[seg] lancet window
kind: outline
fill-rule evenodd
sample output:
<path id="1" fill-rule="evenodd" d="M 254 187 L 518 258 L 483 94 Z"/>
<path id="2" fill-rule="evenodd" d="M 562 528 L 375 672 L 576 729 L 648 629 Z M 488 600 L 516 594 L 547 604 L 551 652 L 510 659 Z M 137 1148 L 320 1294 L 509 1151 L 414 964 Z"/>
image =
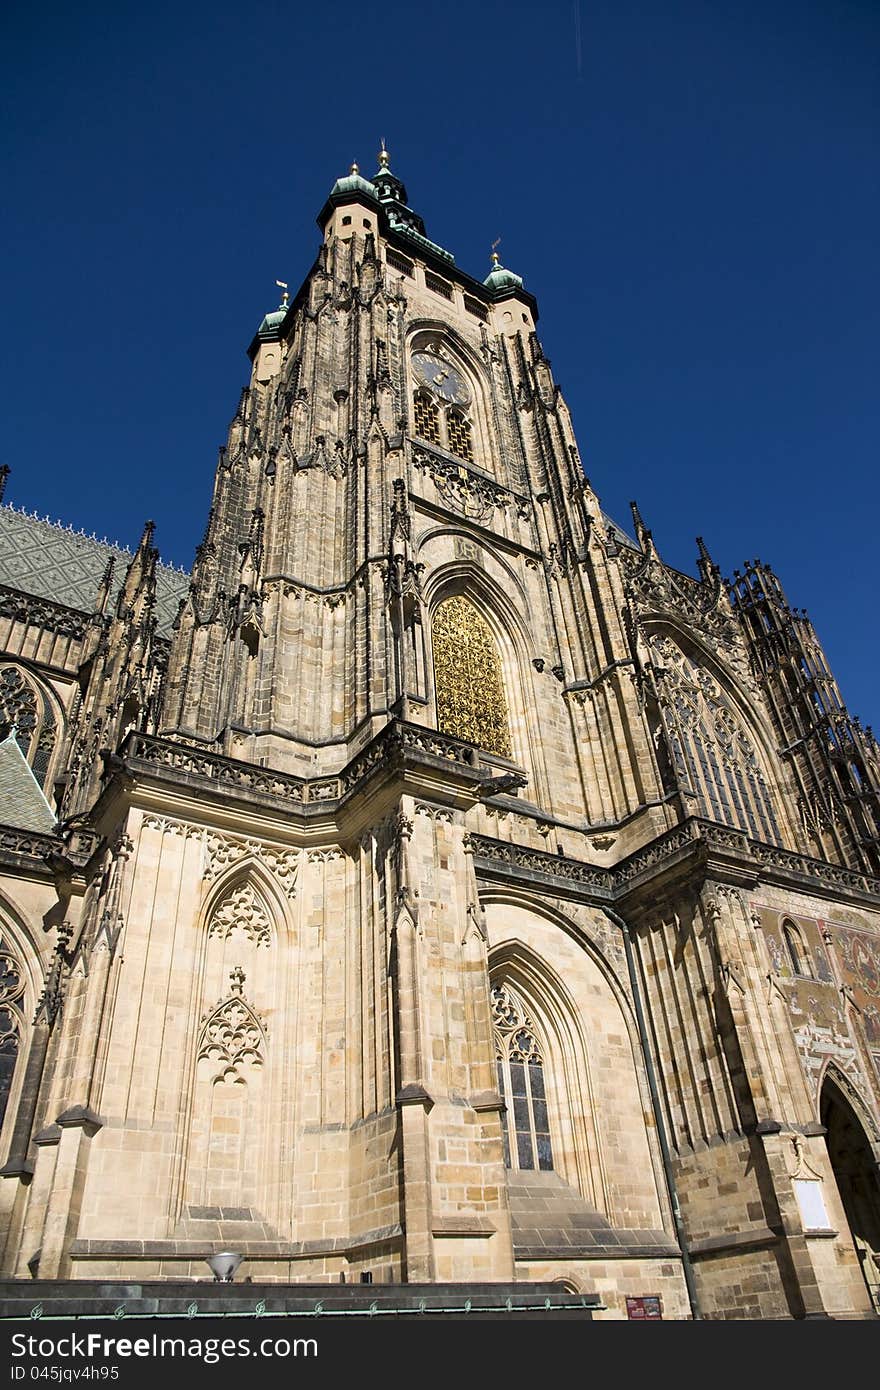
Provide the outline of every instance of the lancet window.
<path id="1" fill-rule="evenodd" d="M 442 731 L 467 740 L 487 750 L 507 757 L 512 756 L 508 715 L 500 655 L 489 625 L 474 605 L 464 596 L 454 596 L 443 601 L 436 610 L 432 623 L 432 638 L 438 727 Z"/>
<path id="2" fill-rule="evenodd" d="M 667 636 L 658 636 L 652 642 L 655 670 L 659 673 L 660 699 L 673 761 L 679 785 L 694 798 L 696 815 L 740 828 L 758 840 L 779 844 L 781 837 L 770 792 L 749 733 L 722 687 L 705 668 L 698 666 Z"/>
<path id="3" fill-rule="evenodd" d="M 805 950 L 800 933 L 792 922 L 785 920 L 782 924 L 783 937 L 792 973 L 797 976 L 812 978 L 812 973 L 808 963 L 808 956 Z"/>
<path id="4" fill-rule="evenodd" d="M 506 1166 L 513 1169 L 549 1171 L 553 1169 L 553 1161 L 545 1081 L 543 1052 L 534 1026 L 523 1005 L 509 985 L 496 981 L 490 993 L 494 1033 L 498 1088 L 506 1108 L 503 1117 L 504 1153 Z"/>

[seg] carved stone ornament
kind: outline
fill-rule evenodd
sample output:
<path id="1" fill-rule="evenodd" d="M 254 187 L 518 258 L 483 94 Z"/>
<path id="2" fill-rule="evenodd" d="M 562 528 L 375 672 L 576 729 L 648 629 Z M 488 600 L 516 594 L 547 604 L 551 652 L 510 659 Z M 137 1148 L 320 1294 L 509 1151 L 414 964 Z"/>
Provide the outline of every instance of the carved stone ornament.
<path id="1" fill-rule="evenodd" d="M 269 945 L 271 938 L 271 925 L 264 906 L 251 884 L 245 883 L 233 889 L 214 910 L 208 928 L 208 935 L 225 940 L 236 930 L 241 931 L 247 939 L 258 945 Z"/>
<path id="2" fill-rule="evenodd" d="M 496 508 L 505 509 L 513 499 L 511 493 L 492 480 L 461 464 L 423 447 L 417 447 L 413 453 L 414 467 L 431 478 L 441 499 L 454 511 L 476 522 L 488 522 Z"/>
<path id="3" fill-rule="evenodd" d="M 280 885 L 288 898 L 295 897 L 300 856 L 299 851 L 270 847 L 254 839 L 238 840 L 207 832 L 205 838 L 207 861 L 204 877 L 209 882 L 213 881 L 227 868 L 248 858 L 256 859 L 266 867 L 272 876 Z"/>
<path id="4" fill-rule="evenodd" d="M 201 841 L 205 848 L 205 866 L 203 877 L 209 884 L 228 868 L 249 858 L 262 863 L 290 899 L 295 896 L 300 851 L 273 847 L 253 839 L 237 839 L 209 831 L 202 827 L 164 817 L 149 814 L 144 817 L 143 828 L 156 830 L 160 833 Z"/>
<path id="5" fill-rule="evenodd" d="M 198 1061 L 211 1063 L 215 1080 L 228 1083 L 245 1082 L 249 1070 L 262 1068 L 265 1058 L 266 1034 L 263 1022 L 243 996 L 244 972 L 239 968 L 231 972 L 231 992 L 228 998 L 222 1001 L 204 1018 L 197 1053 Z"/>
<path id="6" fill-rule="evenodd" d="M 533 1062 L 539 1064 L 543 1061 L 540 1046 L 535 1035 L 534 1026 L 524 1007 L 506 984 L 494 983 L 489 991 L 493 1025 L 496 1037 L 496 1052 L 499 1057 L 506 1053 L 512 1062 Z"/>

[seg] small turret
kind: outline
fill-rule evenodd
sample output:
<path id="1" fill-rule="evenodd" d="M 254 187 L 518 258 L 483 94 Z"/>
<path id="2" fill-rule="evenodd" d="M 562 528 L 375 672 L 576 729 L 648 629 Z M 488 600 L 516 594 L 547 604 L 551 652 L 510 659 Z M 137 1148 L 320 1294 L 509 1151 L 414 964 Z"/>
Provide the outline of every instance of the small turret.
<path id="1" fill-rule="evenodd" d="M 522 289 L 523 285 L 522 278 L 506 268 L 501 264 L 498 252 L 493 248 L 491 255 L 492 269 L 483 282 L 491 292 L 499 297 L 506 297 L 508 291 Z"/>

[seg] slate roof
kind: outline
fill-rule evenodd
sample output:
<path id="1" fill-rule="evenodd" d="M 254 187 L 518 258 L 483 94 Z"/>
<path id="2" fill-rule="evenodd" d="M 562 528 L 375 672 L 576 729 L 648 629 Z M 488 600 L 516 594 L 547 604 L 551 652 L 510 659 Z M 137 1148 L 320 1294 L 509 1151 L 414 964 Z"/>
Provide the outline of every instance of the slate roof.
<path id="1" fill-rule="evenodd" d="M 35 832 L 47 834 L 53 832 L 56 822 L 56 817 L 20 749 L 14 735 L 10 734 L 0 745 L 0 823 Z"/>
<path id="2" fill-rule="evenodd" d="M 124 581 L 126 570 L 133 556 L 131 551 L 8 505 L 0 505 L 0 584 L 89 614 L 93 612 L 99 587 L 111 555 L 116 557 L 114 599 Z M 157 630 L 160 636 L 169 637 L 180 599 L 188 592 L 189 576 L 186 572 L 158 562 L 157 567 Z M 619 543 L 633 549 L 639 549 L 624 530 L 607 515 L 602 515 Z"/>
<path id="3" fill-rule="evenodd" d="M 133 556 L 131 551 L 4 504 L 0 509 L 0 584 L 89 614 L 93 612 L 100 584 L 111 556 L 115 556 L 114 597 L 123 584 L 127 568 Z M 157 596 L 157 631 L 162 636 L 169 636 L 178 605 L 188 588 L 189 574 L 160 562 L 156 566 Z"/>
<path id="4" fill-rule="evenodd" d="M 602 514 L 604 523 L 616 540 L 618 544 L 633 550 L 639 550 L 640 548 L 637 544 L 619 524 L 611 518 L 608 514 L 603 512 Z"/>

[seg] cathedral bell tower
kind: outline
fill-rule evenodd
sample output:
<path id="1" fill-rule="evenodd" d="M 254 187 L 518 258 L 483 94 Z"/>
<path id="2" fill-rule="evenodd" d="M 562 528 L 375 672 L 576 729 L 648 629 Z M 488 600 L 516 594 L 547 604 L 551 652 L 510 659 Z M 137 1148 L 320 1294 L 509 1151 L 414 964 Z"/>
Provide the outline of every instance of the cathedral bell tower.
<path id="1" fill-rule="evenodd" d="M 877 743 L 847 715 L 811 629 L 793 617 L 770 570 L 753 566 L 728 587 L 701 540 L 695 577 L 669 567 L 635 505 L 632 538 L 604 514 L 584 473 L 566 405 L 536 333 L 537 302 L 494 250 L 486 279 L 473 279 L 429 236 L 383 146 L 371 180 L 353 164 L 321 208 L 319 253 L 302 286 L 263 318 L 248 351 L 252 370 L 219 456 L 208 523 L 170 633 L 169 582 L 148 527 L 119 587 L 108 567 L 93 614 L 18 603 L 65 633 L 63 648 L 13 631 L 5 687 L 10 723 L 37 709 L 25 652 L 45 651 L 46 680 L 66 677 L 71 718 L 57 778 L 60 822 L 2 834 L 21 906 L 0 920 L 23 1065 L 5 1073 L 9 1116 L 0 1197 L 2 1268 L 19 1278 L 191 1278 L 218 1251 L 241 1253 L 254 1283 L 520 1284 L 604 1297 L 609 1317 L 659 1301 L 670 1318 L 866 1315 L 880 1246 L 880 1192 L 870 1158 L 880 1132 L 880 907 Z M 34 711 L 23 749 L 39 742 Z"/>

